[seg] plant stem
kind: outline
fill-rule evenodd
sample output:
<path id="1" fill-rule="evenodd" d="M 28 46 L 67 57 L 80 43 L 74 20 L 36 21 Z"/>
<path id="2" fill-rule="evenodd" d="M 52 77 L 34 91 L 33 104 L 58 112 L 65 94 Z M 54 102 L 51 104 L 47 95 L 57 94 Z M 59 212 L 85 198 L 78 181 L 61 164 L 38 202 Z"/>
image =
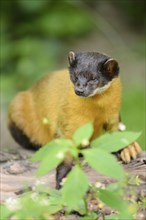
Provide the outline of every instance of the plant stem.
<path id="1" fill-rule="evenodd" d="M 85 195 L 83 199 L 85 205 L 85 209 L 86 215 L 87 217 L 89 213 L 88 207 L 88 203 L 86 197 L 85 199 Z"/>

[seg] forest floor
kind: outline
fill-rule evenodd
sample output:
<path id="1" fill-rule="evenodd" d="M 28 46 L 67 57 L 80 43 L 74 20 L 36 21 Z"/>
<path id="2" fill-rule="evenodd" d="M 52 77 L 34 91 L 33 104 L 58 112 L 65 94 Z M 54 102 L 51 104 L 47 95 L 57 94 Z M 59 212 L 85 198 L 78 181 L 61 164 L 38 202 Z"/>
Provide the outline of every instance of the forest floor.
<path id="1" fill-rule="evenodd" d="M 26 150 L 16 145 L 16 147 L 12 149 L 2 149 L 0 152 L 0 173 L 1 181 L 0 188 L 1 186 L 0 192 L 1 190 L 0 203 L 4 205 L 9 198 L 17 198 L 27 189 L 31 190 L 38 182 L 42 182 L 47 185 L 54 188 L 55 186 L 55 169 L 48 174 L 40 178 L 36 177 L 35 173 L 38 166 L 35 162 L 35 164 L 30 161 L 31 155 L 35 152 Z M 125 193 L 126 196 L 132 196 L 129 193 L 129 187 L 132 188 L 134 199 L 138 200 L 142 197 L 146 197 L 146 152 L 142 152 L 137 159 L 128 164 L 123 165 L 126 171 L 131 176 L 139 176 L 142 182 L 139 186 L 135 184 L 136 185 L 129 185 Z M 95 183 L 99 182 L 107 186 L 115 181 L 113 179 L 102 175 L 96 172 L 89 167 L 85 165 L 85 171 L 91 183 Z M 140 209 L 136 216 L 137 216 L 136 220 L 145 220 L 144 216 L 146 215 L 146 209 Z M 104 210 L 104 215 L 110 215 L 115 211 L 110 208 L 106 206 Z M 60 218 L 63 220 L 77 220 L 79 216 L 72 215 L 66 218 L 64 217 Z M 94 205 L 94 200 L 93 203 L 89 204 L 92 206 Z"/>

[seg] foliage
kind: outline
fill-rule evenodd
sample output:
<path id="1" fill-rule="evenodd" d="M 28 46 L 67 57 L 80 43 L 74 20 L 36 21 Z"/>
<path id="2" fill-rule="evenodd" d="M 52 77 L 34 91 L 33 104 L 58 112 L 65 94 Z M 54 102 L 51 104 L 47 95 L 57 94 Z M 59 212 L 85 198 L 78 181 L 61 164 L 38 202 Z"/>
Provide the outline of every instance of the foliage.
<path id="1" fill-rule="evenodd" d="M 126 1 L 120 0 L 118 1 L 112 0 L 115 5 L 120 8 L 122 13 L 125 15 L 125 19 L 127 20 L 128 18 L 128 22 L 134 27 L 132 28 L 136 28 L 139 29 L 144 28 L 145 22 L 145 0 L 133 0 L 135 1 L 131 0 Z"/>
<path id="2" fill-rule="evenodd" d="M 129 86 L 128 86 L 123 89 L 123 96 L 121 114 L 123 116 L 122 119 L 126 124 L 127 130 L 132 130 L 130 131 L 137 130 L 142 130 L 142 134 L 139 140 L 139 142 L 142 148 L 145 149 L 146 149 L 145 135 L 146 134 L 145 117 L 145 88 L 142 86 L 140 87 L 136 84 L 132 86 L 130 90 Z"/>
<path id="3" fill-rule="evenodd" d="M 32 0 L 28 1 L 24 0 L 15 0 L 13 1 L 1 1 L 1 45 L 2 47 L 0 55 L 1 63 L 1 69 L 3 74 L 19 74 L 20 77 L 24 78 L 28 76 L 32 75 L 33 78 L 46 71 L 52 69 L 57 66 L 58 60 L 61 57 L 64 45 L 68 41 L 84 35 L 88 33 L 94 28 L 93 21 L 88 11 L 87 11 L 79 4 L 83 1 L 79 0 L 78 2 L 62 1 L 47 0 L 43 1 Z"/>
<path id="4" fill-rule="evenodd" d="M 94 30 L 95 23 L 89 11 L 85 7 L 88 1 L 85 3 L 81 0 L 76 1 L 56 0 L 41 0 L 43 1 L 35 0 L 20 0 L 6 1 L 2 0 L 0 9 L 1 29 L 1 50 L 0 57 L 1 83 L 2 101 L 6 106 L 17 91 L 29 88 L 32 84 L 40 78 L 40 74 L 42 75 L 54 69 L 60 68 L 60 64 L 62 61 L 62 54 L 68 54 L 68 42 L 72 43 L 79 38 L 87 35 Z"/>
<path id="5" fill-rule="evenodd" d="M 19 200 L 17 207 L 8 206 L 2 206 L 3 219 L 7 219 L 7 216 L 14 216 L 18 219 L 40 219 L 44 220 L 48 219 L 54 219 L 54 214 L 61 210 L 66 216 L 73 210 L 84 216 L 80 219 L 97 219 L 98 213 L 89 209 L 88 203 L 91 197 L 111 207 L 120 213 L 115 215 L 115 219 L 133 219 L 132 215 L 135 210 L 129 208 L 129 204 L 123 199 L 124 194 L 123 192 L 126 185 L 126 175 L 121 165 L 116 160 L 114 156 L 110 154 L 110 147 L 116 143 L 116 150 L 119 150 L 131 143 L 139 137 L 140 133 L 128 132 L 116 132 L 113 134 L 104 135 L 92 142 L 91 143 L 91 149 L 80 148 L 81 144 L 89 141 L 93 133 L 93 129 L 92 124 L 88 123 L 77 130 L 71 140 L 65 139 L 61 139 L 53 140 L 42 148 L 32 157 L 32 161 L 39 161 L 40 163 L 37 173 L 39 176 L 47 173 L 62 162 L 68 152 L 74 158 L 75 164 L 74 166 L 63 182 L 63 186 L 61 190 L 55 190 L 43 185 L 37 186 L 33 192 L 28 192 L 22 195 L 22 196 Z M 91 185 L 83 169 L 85 162 L 94 169 L 101 173 L 112 177 L 118 181 L 105 189 L 95 185 Z M 83 160 L 80 161 L 79 154 L 83 154 Z"/>

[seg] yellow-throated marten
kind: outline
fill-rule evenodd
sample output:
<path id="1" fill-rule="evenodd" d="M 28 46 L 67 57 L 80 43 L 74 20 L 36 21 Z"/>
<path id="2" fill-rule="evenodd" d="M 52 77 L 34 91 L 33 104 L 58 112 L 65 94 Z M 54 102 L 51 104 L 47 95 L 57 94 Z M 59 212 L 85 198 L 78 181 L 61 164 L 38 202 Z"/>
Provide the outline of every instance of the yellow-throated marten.
<path id="1" fill-rule="evenodd" d="M 42 79 L 28 91 L 21 92 L 15 97 L 10 106 L 8 116 L 8 125 L 12 135 L 19 144 L 27 148 L 37 148 L 42 146 L 51 140 L 60 137 L 71 138 L 77 128 L 88 122 L 92 122 L 94 126 L 94 133 L 92 139 L 98 137 L 101 133 L 103 129 L 110 131 L 120 130 L 120 121 L 119 117 L 121 97 L 121 85 L 119 75 L 119 67 L 117 61 L 105 55 L 94 52 L 78 53 L 70 52 L 68 57 L 69 59 L 69 69 L 58 71 L 48 75 Z M 135 158 L 140 151 L 140 146 L 136 143 L 124 149 L 121 153 L 122 160 L 129 162 L 131 158 Z M 62 179 L 70 168 L 70 164 L 66 169 L 58 167 L 60 173 L 58 179 Z"/>

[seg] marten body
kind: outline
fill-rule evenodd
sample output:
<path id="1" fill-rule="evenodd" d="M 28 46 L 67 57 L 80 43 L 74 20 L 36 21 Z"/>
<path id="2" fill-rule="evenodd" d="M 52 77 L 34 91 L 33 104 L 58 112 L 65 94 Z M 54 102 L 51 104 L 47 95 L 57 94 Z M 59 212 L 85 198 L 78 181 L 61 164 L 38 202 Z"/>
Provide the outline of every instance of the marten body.
<path id="1" fill-rule="evenodd" d="M 118 78 L 113 81 L 111 87 L 102 95 L 97 95 L 92 97 L 86 98 L 81 98 L 75 94 L 72 84 L 70 80 L 68 70 L 64 70 L 53 73 L 51 76 L 50 74 L 44 78 L 31 89 L 25 92 L 22 92 L 17 95 L 13 101 L 10 107 L 9 116 L 9 127 L 12 127 L 12 123 L 13 124 L 22 131 L 23 134 L 27 136 L 29 140 L 32 145 L 42 146 L 51 140 L 55 138 L 62 137 L 71 138 L 76 129 L 81 126 L 88 122 L 92 122 L 94 126 L 94 134 L 93 139 L 99 136 L 106 123 L 111 122 L 115 123 L 113 129 L 118 131 L 119 117 L 120 104 L 121 96 L 121 90 L 120 79 Z M 23 145 L 23 141 L 20 140 L 20 144 Z"/>
<path id="2" fill-rule="evenodd" d="M 92 139 L 96 138 L 101 134 L 103 129 L 110 131 L 115 131 L 119 129 L 119 117 L 121 98 L 121 85 L 119 75 L 119 69 L 117 61 L 114 60 L 105 55 L 97 53 L 80 53 L 76 54 L 72 52 L 69 55 L 69 63 L 70 65 L 69 70 L 58 71 L 48 75 L 42 79 L 28 91 L 21 92 L 15 97 L 10 106 L 8 116 L 8 125 L 15 140 L 23 146 L 29 148 L 37 148 L 42 146 L 55 138 L 63 137 L 67 138 L 71 138 L 76 129 L 88 122 L 92 122 L 94 127 L 94 132 Z M 136 152 L 130 156 L 134 157 L 137 153 Z"/>

